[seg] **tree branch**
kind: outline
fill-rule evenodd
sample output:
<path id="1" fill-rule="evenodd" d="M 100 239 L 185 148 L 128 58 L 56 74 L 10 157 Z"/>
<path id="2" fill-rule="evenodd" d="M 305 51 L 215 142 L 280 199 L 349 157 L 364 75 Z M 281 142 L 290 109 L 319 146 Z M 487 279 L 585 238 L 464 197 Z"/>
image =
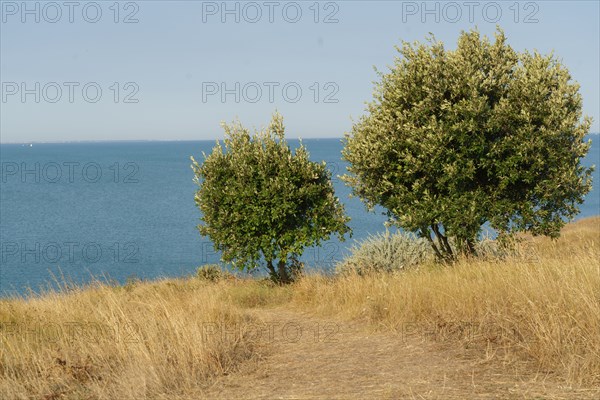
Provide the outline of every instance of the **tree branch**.
<path id="1" fill-rule="evenodd" d="M 431 227 L 435 234 L 439 243 L 440 243 L 440 246 L 446 255 L 448 259 L 453 259 L 454 255 L 452 250 L 448 242 L 446 236 L 442 235 L 439 229 L 438 224 L 432 222 Z"/>
<path id="2" fill-rule="evenodd" d="M 433 241 L 429 232 L 428 228 L 421 228 L 420 231 L 420 235 L 428 240 L 434 251 L 438 260 L 443 260 L 444 258 L 436 246 L 434 241 Z"/>
<path id="3" fill-rule="evenodd" d="M 274 267 L 273 266 L 272 260 L 267 260 L 267 267 L 269 271 L 269 273 L 272 279 L 276 279 L 277 278 L 277 274 Z"/>

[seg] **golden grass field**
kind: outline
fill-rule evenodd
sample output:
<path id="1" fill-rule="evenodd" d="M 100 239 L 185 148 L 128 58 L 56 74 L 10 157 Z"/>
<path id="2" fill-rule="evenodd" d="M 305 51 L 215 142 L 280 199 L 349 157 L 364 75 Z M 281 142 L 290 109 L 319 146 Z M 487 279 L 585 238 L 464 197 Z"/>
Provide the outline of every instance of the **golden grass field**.
<path id="1" fill-rule="evenodd" d="M 600 216 L 566 225 L 559 240 L 526 237 L 520 245 L 519 255 L 500 261 L 462 260 L 451 266 L 425 265 L 417 269 L 395 274 L 328 276 L 311 273 L 292 285 L 279 287 L 257 279 L 230 278 L 214 282 L 191 278 L 131 283 L 122 287 L 98 283 L 85 288 L 68 288 L 62 293 L 47 293 L 37 298 L 0 300 L 0 399 L 31 399 L 249 398 L 329 398 L 334 397 L 427 398 L 474 397 L 489 398 L 598 398 L 600 394 Z M 334 324 L 344 332 L 337 341 L 278 342 L 256 334 L 256 325 L 276 320 L 296 322 L 306 327 Z M 484 377 L 455 375 L 452 370 L 468 364 L 473 371 L 484 367 L 488 377 L 505 375 L 501 385 Z M 440 382 L 426 381 L 438 372 L 444 379 L 445 392 L 427 390 Z M 367 374 L 381 364 L 386 366 L 385 373 Z M 358 351 L 352 359 L 347 356 L 349 346 Z M 294 384 L 289 371 L 300 376 Z M 414 376 L 415 385 L 407 383 Z"/>

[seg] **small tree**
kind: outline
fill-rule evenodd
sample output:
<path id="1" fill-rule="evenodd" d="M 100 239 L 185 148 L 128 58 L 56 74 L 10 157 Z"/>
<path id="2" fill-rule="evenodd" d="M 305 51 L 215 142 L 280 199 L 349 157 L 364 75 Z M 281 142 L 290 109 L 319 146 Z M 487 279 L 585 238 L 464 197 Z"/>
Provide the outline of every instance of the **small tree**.
<path id="1" fill-rule="evenodd" d="M 350 164 L 345 180 L 371 210 L 375 205 L 385 206 L 390 222 L 428 239 L 439 259 L 453 259 L 457 252 L 475 253 L 474 243 L 486 221 L 505 238 L 519 230 L 556 237 L 565 221 L 578 213 L 578 206 L 591 188 L 591 170 L 581 166 L 580 161 L 591 145 L 582 141 L 592 124 L 589 118 L 582 119 L 582 103 L 578 85 L 572 82 L 568 71 L 556 58 L 528 52 L 517 53 L 507 44 L 502 30 L 498 29 L 493 44 L 476 31 L 462 32 L 456 50 L 450 51 L 432 37 L 428 44 L 404 43 L 389 74 L 382 74 L 367 114 L 354 125 L 351 133 L 347 134 L 343 156 Z"/>
<path id="2" fill-rule="evenodd" d="M 276 112 L 268 129 L 253 135 L 238 122 L 231 125 L 223 124 L 225 132 L 224 147 L 218 141 L 210 155 L 204 154 L 204 162 L 200 165 L 192 156 L 192 166 L 199 189 L 195 196 L 195 201 L 202 213 L 202 222 L 198 227 L 201 234 L 210 237 L 216 248 L 221 251 L 223 261 L 232 263 L 240 269 L 254 270 L 263 259 L 273 280 L 283 283 L 293 280 L 292 272 L 297 266 L 297 261 L 306 246 L 318 245 L 336 232 L 341 241 L 350 229 L 346 224 L 350 219 L 344 214 L 344 208 L 335 195 L 330 173 L 324 163 L 311 162 L 306 148 L 302 144 L 293 153 L 284 137 L 283 118 Z"/>

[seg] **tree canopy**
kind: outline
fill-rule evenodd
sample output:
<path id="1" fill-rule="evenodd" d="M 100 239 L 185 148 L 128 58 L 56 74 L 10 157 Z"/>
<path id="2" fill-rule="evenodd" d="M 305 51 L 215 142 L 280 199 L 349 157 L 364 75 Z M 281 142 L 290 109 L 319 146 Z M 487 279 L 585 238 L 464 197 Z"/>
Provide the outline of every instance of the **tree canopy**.
<path id="1" fill-rule="evenodd" d="M 253 270 L 264 261 L 272 278 L 280 283 L 292 280 L 291 268 L 298 264 L 298 259 L 306 246 L 317 245 L 335 233 L 341 241 L 350 230 L 343 206 L 335 195 L 330 173 L 325 163 L 310 162 L 308 152 L 302 143 L 294 152 L 285 141 L 283 119 L 277 112 L 266 130 L 252 134 L 238 122 L 231 125 L 223 124 L 225 135 L 223 145 L 218 141 L 211 154 L 205 155 L 202 165 L 192 158 L 192 165 L 199 188 L 194 199 L 202 214 L 202 223 L 198 227 L 201 234 L 209 236 L 216 248 L 222 252 L 222 259 L 242 269 Z"/>
<path id="2" fill-rule="evenodd" d="M 455 50 L 448 50 L 432 36 L 427 43 L 405 43 L 397 48 L 399 55 L 388 73 L 378 73 L 381 79 L 376 85 L 373 101 L 367 105 L 367 112 L 346 135 L 343 156 L 349 163 L 348 174 L 343 178 L 371 210 L 376 204 L 385 207 L 391 223 L 427 238 L 440 258 L 453 258 L 457 252 L 473 253 L 475 241 L 486 222 L 504 238 L 519 230 L 556 237 L 567 219 L 576 215 L 585 195 L 591 188 L 591 169 L 583 167 L 580 162 L 587 153 L 590 144 L 583 141 L 591 125 L 591 118 L 582 118 L 582 98 L 566 67 L 553 55 L 542 55 L 537 52 L 517 52 L 508 45 L 503 31 L 498 28 L 493 43 L 477 31 L 462 32 Z"/>

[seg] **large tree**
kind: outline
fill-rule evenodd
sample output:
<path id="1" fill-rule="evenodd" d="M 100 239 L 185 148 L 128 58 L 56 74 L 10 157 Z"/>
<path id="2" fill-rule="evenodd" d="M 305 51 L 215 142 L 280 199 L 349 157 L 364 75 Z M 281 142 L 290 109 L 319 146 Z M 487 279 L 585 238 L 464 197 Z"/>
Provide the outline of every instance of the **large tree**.
<path id="1" fill-rule="evenodd" d="M 290 281 L 293 277 L 290 270 L 297 262 L 305 247 L 318 244 L 335 233 L 341 241 L 350 230 L 343 206 L 335 195 L 330 172 L 324 163 L 310 162 L 308 152 L 302 144 L 293 152 L 285 140 L 283 120 L 280 114 L 275 114 L 268 128 L 253 135 L 238 122 L 231 125 L 223 124 L 225 132 L 224 147 L 219 142 L 201 164 L 192 159 L 192 165 L 199 188 L 194 199 L 201 211 L 203 224 L 198 225 L 199 233 L 210 237 L 216 248 L 222 251 L 222 259 L 242 269 L 252 270 L 264 261 L 273 280 L 284 283 Z"/>
<path id="2" fill-rule="evenodd" d="M 432 36 L 427 43 L 404 43 L 389 72 L 380 74 L 372 102 L 368 104 L 367 112 L 346 135 L 343 156 L 350 164 L 345 180 L 370 209 L 377 205 L 385 207 L 392 223 L 427 238 L 440 259 L 453 259 L 458 252 L 475 253 L 474 244 L 486 221 L 505 238 L 518 230 L 556 237 L 566 220 L 578 214 L 578 206 L 591 188 L 591 170 L 580 165 L 591 144 L 583 140 L 591 125 L 591 118 L 582 118 L 582 102 L 578 84 L 573 82 L 568 71 L 556 57 L 535 52 L 517 52 L 508 45 L 502 29 L 497 30 L 494 43 L 476 31 L 462 32 L 455 50 L 448 50 Z"/>

